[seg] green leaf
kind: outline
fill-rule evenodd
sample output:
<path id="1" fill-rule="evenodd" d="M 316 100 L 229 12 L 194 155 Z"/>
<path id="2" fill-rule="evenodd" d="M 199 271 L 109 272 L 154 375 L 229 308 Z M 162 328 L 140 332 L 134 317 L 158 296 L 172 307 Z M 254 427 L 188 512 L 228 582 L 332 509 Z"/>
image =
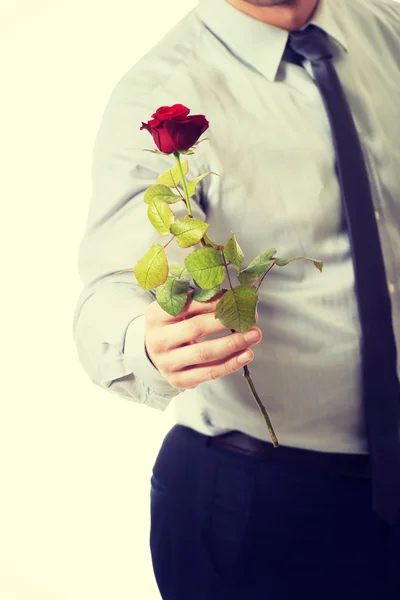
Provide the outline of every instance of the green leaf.
<path id="1" fill-rule="evenodd" d="M 170 234 L 170 229 L 173 224 L 175 220 L 175 215 L 169 207 L 167 203 L 160 199 L 156 197 L 153 198 L 148 207 L 148 217 L 153 227 L 157 230 L 160 235 L 164 236 Z"/>
<path id="2" fill-rule="evenodd" d="M 190 197 L 194 196 L 196 192 L 196 187 L 199 182 L 206 177 L 212 173 L 213 172 L 208 172 L 187 183 L 188 190 L 189 196 Z"/>
<path id="3" fill-rule="evenodd" d="M 185 155 L 192 155 L 196 153 L 191 150 L 180 150 L 179 153 Z"/>
<path id="4" fill-rule="evenodd" d="M 257 267 L 261 273 L 267 263 L 268 264 L 276 253 L 276 248 L 270 248 L 263 252 L 251 261 L 246 268 L 246 272 L 248 270 L 252 270 L 256 271 Z"/>
<path id="5" fill-rule="evenodd" d="M 161 175 L 157 178 L 156 183 L 164 185 L 168 187 L 174 187 L 181 183 L 181 176 L 177 165 L 176 165 Z M 188 173 L 189 168 L 187 159 L 181 163 L 182 169 L 184 176 Z"/>
<path id="6" fill-rule="evenodd" d="M 172 204 L 182 200 L 181 196 L 174 194 L 168 186 L 159 184 L 160 185 L 154 185 L 147 189 L 144 196 L 144 203 L 149 204 L 153 198 L 157 198 L 169 204 Z"/>
<path id="7" fill-rule="evenodd" d="M 304 257 L 300 256 L 301 257 L 294 257 L 285 259 L 283 258 L 279 258 L 275 259 L 276 261 L 276 265 L 282 267 L 282 266 L 286 266 L 288 263 L 293 261 L 302 259 L 307 260 L 313 262 L 313 263 L 318 270 L 322 273 L 323 262 L 316 259 Z"/>
<path id="8" fill-rule="evenodd" d="M 200 140 L 199 140 L 196 142 L 195 142 L 193 146 L 194 146 L 194 147 L 198 145 L 204 141 L 211 139 L 209 138 L 204 138 Z"/>
<path id="9" fill-rule="evenodd" d="M 164 284 L 157 288 L 156 293 L 156 300 L 164 311 L 173 316 L 177 316 L 185 306 L 187 300 L 190 281 L 186 280 L 180 280 L 169 276 Z"/>
<path id="10" fill-rule="evenodd" d="M 199 286 L 204 289 L 211 289 L 218 286 L 224 281 L 226 273 L 222 256 L 217 250 L 211 247 L 207 247 L 194 251 L 185 258 L 185 264 L 190 274 Z"/>
<path id="11" fill-rule="evenodd" d="M 276 252 L 276 248 L 270 248 L 262 253 L 252 260 L 249 264 L 238 276 L 239 282 L 245 285 L 250 286 L 256 283 L 262 276 L 275 259 L 271 259 Z"/>
<path id="12" fill-rule="evenodd" d="M 232 231 L 232 235 L 230 239 L 227 243 L 224 248 L 224 252 L 225 258 L 236 270 L 239 270 L 242 263 L 244 259 L 244 255 L 237 241 L 234 233 Z"/>
<path id="13" fill-rule="evenodd" d="M 222 297 L 216 306 L 215 317 L 219 319 L 224 326 L 239 332 L 246 332 L 256 324 L 256 313 L 258 298 L 257 294 L 254 289 L 246 286 L 238 286 L 232 290 L 228 290 Z"/>
<path id="14" fill-rule="evenodd" d="M 164 248 L 158 244 L 153 244 L 144 256 L 137 263 L 133 270 L 136 278 L 140 286 L 146 291 L 164 284 L 168 276 L 168 263 L 166 254 Z"/>
<path id="15" fill-rule="evenodd" d="M 258 273 L 259 269 L 254 266 L 254 273 L 253 270 L 249 271 L 245 270 L 239 273 L 238 278 L 239 282 L 244 285 L 251 287 L 256 285 L 260 280 L 267 270 L 274 262 L 274 260 L 271 260 L 264 264 L 264 267 L 260 274 Z"/>
<path id="16" fill-rule="evenodd" d="M 186 266 L 176 265 L 172 265 L 169 270 L 170 274 L 176 277 L 181 278 L 188 276 L 190 277 L 190 274 L 187 269 Z"/>
<path id="17" fill-rule="evenodd" d="M 183 217 L 185 218 L 177 219 L 171 226 L 169 231 L 176 236 L 176 240 L 180 247 L 187 248 L 199 243 L 203 236 L 209 225 L 203 221 L 190 217 Z"/>
<path id="18" fill-rule="evenodd" d="M 205 290 L 197 289 L 193 292 L 192 296 L 195 301 L 202 302 L 208 301 L 218 294 L 221 290 L 220 285 L 209 290 Z"/>
<path id="19" fill-rule="evenodd" d="M 323 261 L 313 260 L 312 261 L 313 263 L 316 268 L 322 273 L 323 265 Z M 309 258 L 308 260 L 310 260 Z"/>
<path id="20" fill-rule="evenodd" d="M 163 154 L 159 151 L 154 149 L 143 149 L 143 151 L 145 151 L 157 154 Z"/>

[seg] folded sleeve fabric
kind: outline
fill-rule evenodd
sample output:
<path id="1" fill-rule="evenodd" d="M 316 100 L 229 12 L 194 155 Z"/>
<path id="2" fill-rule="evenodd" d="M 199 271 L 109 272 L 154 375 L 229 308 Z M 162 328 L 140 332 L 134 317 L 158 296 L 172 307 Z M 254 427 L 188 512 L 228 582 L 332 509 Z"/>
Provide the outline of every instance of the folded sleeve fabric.
<path id="1" fill-rule="evenodd" d="M 174 397 L 183 391 L 172 386 L 152 364 L 146 353 L 144 334 L 144 312 L 155 299 L 154 291 L 145 291 L 139 286 L 133 273 L 133 267 L 153 244 L 165 245 L 170 237 L 162 238 L 149 222 L 144 196 L 147 189 L 156 183 L 157 177 L 175 165 L 174 157 L 143 151 L 156 148 L 150 134 L 139 127 L 161 106 L 183 101 L 170 70 L 162 75 L 157 72 L 152 73 L 150 64 L 131 69 L 117 84 L 106 106 L 94 144 L 92 167 L 92 194 L 84 234 L 78 250 L 78 268 L 83 287 L 76 305 L 73 320 L 73 333 L 80 363 L 93 383 L 120 396 L 164 411 Z M 169 264 L 184 264 L 184 259 L 194 248 L 182 249 L 173 241 L 166 249 Z M 206 221 L 206 216 L 197 193 L 191 200 L 193 216 Z M 190 155 L 187 182 L 201 174 L 194 155 Z M 185 203 L 179 202 L 173 208 L 176 217 L 181 218 L 187 214 Z"/>

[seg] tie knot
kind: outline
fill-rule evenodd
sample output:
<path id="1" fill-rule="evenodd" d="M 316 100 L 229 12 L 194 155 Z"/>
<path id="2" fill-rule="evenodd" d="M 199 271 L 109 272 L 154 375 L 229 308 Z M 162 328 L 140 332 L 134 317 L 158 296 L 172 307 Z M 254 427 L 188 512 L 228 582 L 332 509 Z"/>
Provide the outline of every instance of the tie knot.
<path id="1" fill-rule="evenodd" d="M 320 28 L 310 23 L 304 30 L 299 31 L 295 31 L 289 34 L 288 44 L 294 52 L 311 61 L 315 61 L 325 58 L 332 58 L 333 55 L 328 35 Z"/>

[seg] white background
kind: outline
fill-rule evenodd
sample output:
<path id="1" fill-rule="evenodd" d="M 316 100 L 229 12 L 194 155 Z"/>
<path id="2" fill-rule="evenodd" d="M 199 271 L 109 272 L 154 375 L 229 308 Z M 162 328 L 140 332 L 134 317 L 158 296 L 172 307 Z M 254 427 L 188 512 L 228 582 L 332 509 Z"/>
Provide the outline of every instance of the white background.
<path id="1" fill-rule="evenodd" d="M 1 207 L 0 252 L 1 263 L 0 326 L 0 600 L 160 600 L 153 574 L 149 547 L 151 471 L 164 436 L 174 423 L 172 406 L 164 413 L 135 404 L 93 385 L 79 365 L 72 334 L 72 316 L 82 286 L 77 273 L 77 249 L 83 233 L 91 190 L 90 172 L 93 143 L 108 97 L 120 77 L 198 2 L 194 0 L 3 0 L 0 9 L 0 195 Z"/>
<path id="2" fill-rule="evenodd" d="M 2 0 L 0 11 L 0 154 L 1 243 L 0 345 L 1 351 L 0 412 L 0 600 L 160 600 L 153 573 L 149 546 L 151 471 L 164 436 L 174 423 L 173 411 L 159 412 L 126 400 L 93 385 L 79 365 L 72 334 L 72 316 L 82 286 L 77 271 L 77 249 L 83 233 L 91 190 L 91 158 L 94 139 L 109 95 L 120 77 L 179 20 L 197 4 L 197 0 L 101 0 Z"/>

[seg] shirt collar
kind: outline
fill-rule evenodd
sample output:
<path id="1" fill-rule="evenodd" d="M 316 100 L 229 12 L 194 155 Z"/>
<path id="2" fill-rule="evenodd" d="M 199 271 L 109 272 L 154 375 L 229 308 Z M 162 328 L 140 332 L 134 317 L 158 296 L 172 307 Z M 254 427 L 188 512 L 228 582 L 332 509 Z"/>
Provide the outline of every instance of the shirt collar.
<path id="1" fill-rule="evenodd" d="M 274 82 L 288 40 L 289 32 L 262 22 L 243 13 L 224 0 L 198 0 L 197 13 L 200 18 L 205 24 L 236 56 L 256 69 L 270 80 Z M 319 26 L 343 47 L 348 52 L 348 47 L 345 37 L 334 18 L 333 12 L 328 0 L 320 0 L 312 18 L 303 26 L 301 30 L 311 23 Z"/>

